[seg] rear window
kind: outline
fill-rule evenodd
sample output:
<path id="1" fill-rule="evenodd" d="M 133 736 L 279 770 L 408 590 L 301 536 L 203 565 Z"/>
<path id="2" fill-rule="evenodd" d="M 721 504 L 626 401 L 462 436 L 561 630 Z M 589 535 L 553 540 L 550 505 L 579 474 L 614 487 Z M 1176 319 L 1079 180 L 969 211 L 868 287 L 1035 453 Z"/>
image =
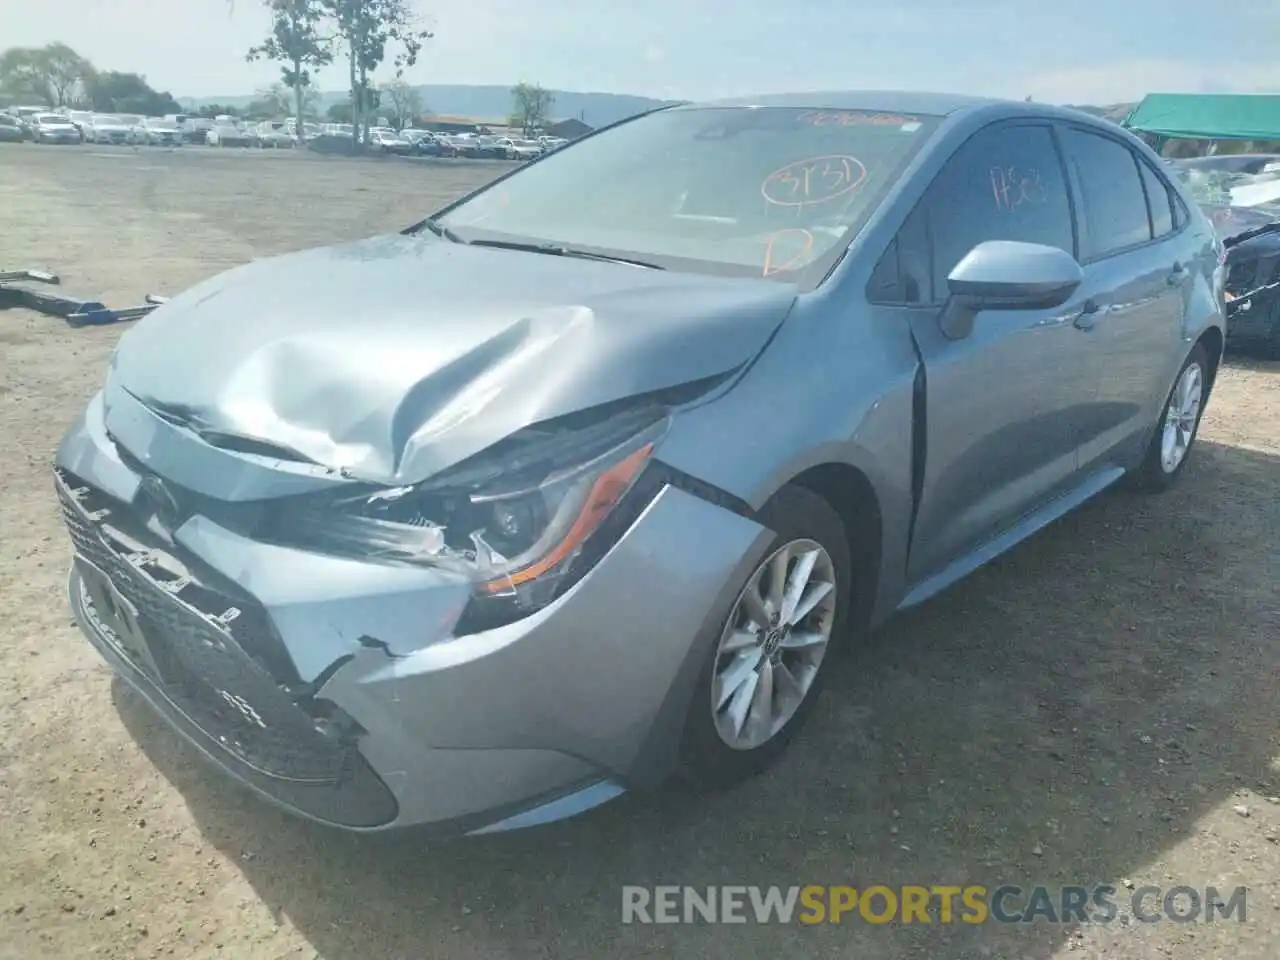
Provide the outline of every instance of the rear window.
<path id="1" fill-rule="evenodd" d="M 681 108 L 653 113 L 584 139 L 547 157 L 447 212 L 442 219 L 464 238 L 492 236 L 584 248 L 696 272 L 763 277 L 788 282 L 821 276 L 937 126 L 937 118 L 875 111 L 762 107 L 758 108 Z"/>

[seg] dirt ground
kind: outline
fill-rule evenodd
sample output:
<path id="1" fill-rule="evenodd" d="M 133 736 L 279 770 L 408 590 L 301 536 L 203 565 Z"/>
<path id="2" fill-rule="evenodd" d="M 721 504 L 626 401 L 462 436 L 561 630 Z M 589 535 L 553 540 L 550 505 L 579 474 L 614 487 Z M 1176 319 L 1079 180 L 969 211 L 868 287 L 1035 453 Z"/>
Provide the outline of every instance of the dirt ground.
<path id="1" fill-rule="evenodd" d="M 103 379 L 107 355 L 124 327 L 72 329 L 57 320 L 15 310 L 0 314 L 0 444 L 8 471 L 0 496 L 0 958 L 318 958 L 331 959 L 734 957 L 1020 958 L 1075 957 L 1262 960 L 1280 956 L 1280 802 L 1280 667 L 1280 365 L 1235 361 L 1224 370 L 1184 483 L 1161 499 L 1109 494 L 912 614 L 899 618 L 839 667 L 807 732 L 773 773 L 718 798 L 628 797 L 578 820 L 532 832 L 444 844 L 377 844 L 334 835 L 264 807 L 210 769 L 113 677 L 71 625 L 63 590 L 70 553 L 52 492 L 49 460 L 62 431 Z M 499 170 L 482 164 L 430 164 L 212 152 L 16 146 L 0 148 L 0 265 L 51 267 L 70 288 L 120 305 L 178 289 L 246 259 L 401 227 Z M 629 884 L 1097 884 L 1248 888 L 1246 922 L 981 925 L 870 925 L 855 917 L 837 926 L 622 925 L 620 888 Z"/>

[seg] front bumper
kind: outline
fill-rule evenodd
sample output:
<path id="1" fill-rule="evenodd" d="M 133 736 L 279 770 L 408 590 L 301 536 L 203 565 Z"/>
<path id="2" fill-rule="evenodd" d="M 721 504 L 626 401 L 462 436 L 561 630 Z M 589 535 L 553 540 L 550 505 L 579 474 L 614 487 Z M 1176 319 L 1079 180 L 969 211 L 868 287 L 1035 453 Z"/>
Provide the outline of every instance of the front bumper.
<path id="1" fill-rule="evenodd" d="M 453 635 L 470 587 L 439 572 L 336 559 L 247 540 L 197 514 L 167 534 L 139 505 L 142 469 L 128 451 L 145 451 L 148 469 L 181 482 L 228 472 L 238 456 L 195 441 L 137 405 L 123 414 L 113 401 L 109 437 L 100 395 L 68 434 L 58 452 L 59 488 L 77 556 L 71 582 L 72 611 L 92 644 L 169 722 L 226 772 L 279 805 L 314 820 L 359 831 L 426 825 L 444 833 L 486 832 L 562 818 L 634 788 L 654 785 L 671 771 L 698 668 L 738 579 L 765 548 L 770 534 L 758 524 L 673 486 L 664 486 L 629 530 L 586 577 L 548 607 L 512 625 L 463 636 Z M 112 600 L 96 605 L 106 579 L 132 609 L 143 650 L 131 630 L 113 634 Z"/>

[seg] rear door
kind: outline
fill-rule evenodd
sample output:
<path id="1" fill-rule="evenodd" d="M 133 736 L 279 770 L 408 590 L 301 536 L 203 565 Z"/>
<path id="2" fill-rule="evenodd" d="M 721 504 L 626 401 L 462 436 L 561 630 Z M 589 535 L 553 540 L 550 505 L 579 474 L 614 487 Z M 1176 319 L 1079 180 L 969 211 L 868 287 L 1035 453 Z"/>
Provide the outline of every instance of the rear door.
<path id="1" fill-rule="evenodd" d="M 877 268 L 867 295 L 874 302 L 901 302 L 912 306 L 905 313 L 925 368 L 926 419 L 923 475 L 908 567 L 908 579 L 916 584 L 940 573 L 1076 483 L 1078 467 L 1074 418 L 1092 396 L 1084 337 L 1070 322 L 1081 306 L 1073 300 L 1054 310 L 996 310 L 980 312 L 968 337 L 953 342 L 940 333 L 939 314 L 948 295 L 946 277 L 976 244 L 990 240 L 1016 240 L 1055 246 L 1074 254 L 1075 242 L 1070 192 L 1051 124 L 1018 120 L 985 127 L 962 145 L 937 176 Z"/>
<path id="2" fill-rule="evenodd" d="M 1059 133 L 1078 200 L 1080 227 L 1080 258 L 1086 277 L 1079 292 L 1086 298 L 1085 308 L 1077 323 L 1089 351 L 1088 376 L 1094 393 L 1079 422 L 1081 469 L 1088 473 L 1132 465 L 1140 455 L 1166 393 L 1169 360 L 1179 349 L 1185 300 L 1195 264 L 1180 258 L 1177 238 L 1186 220 L 1166 179 L 1122 139 L 1093 128 L 1062 125 Z"/>

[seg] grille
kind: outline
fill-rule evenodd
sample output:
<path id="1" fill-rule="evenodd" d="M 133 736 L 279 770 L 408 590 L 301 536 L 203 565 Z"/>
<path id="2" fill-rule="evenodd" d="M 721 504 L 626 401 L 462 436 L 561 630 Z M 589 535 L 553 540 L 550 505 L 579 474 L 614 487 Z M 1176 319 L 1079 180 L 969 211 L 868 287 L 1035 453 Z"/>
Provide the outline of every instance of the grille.
<path id="1" fill-rule="evenodd" d="M 340 719 L 325 716 L 325 702 L 294 694 L 245 651 L 235 634 L 243 612 L 234 601 L 187 576 L 176 574 L 154 552 L 122 535 L 110 523 L 112 506 L 90 509 L 104 499 L 69 475 L 59 475 L 57 488 L 67 526 L 77 554 L 104 573 L 121 595 L 137 608 L 139 624 L 155 665 L 142 663 L 117 643 L 115 649 L 155 684 L 178 710 L 232 755 L 260 772 L 276 778 L 329 784 L 340 780 L 354 748 Z M 252 627 L 254 616 L 247 616 L 241 630 Z M 187 598 L 199 598 L 200 608 Z"/>

